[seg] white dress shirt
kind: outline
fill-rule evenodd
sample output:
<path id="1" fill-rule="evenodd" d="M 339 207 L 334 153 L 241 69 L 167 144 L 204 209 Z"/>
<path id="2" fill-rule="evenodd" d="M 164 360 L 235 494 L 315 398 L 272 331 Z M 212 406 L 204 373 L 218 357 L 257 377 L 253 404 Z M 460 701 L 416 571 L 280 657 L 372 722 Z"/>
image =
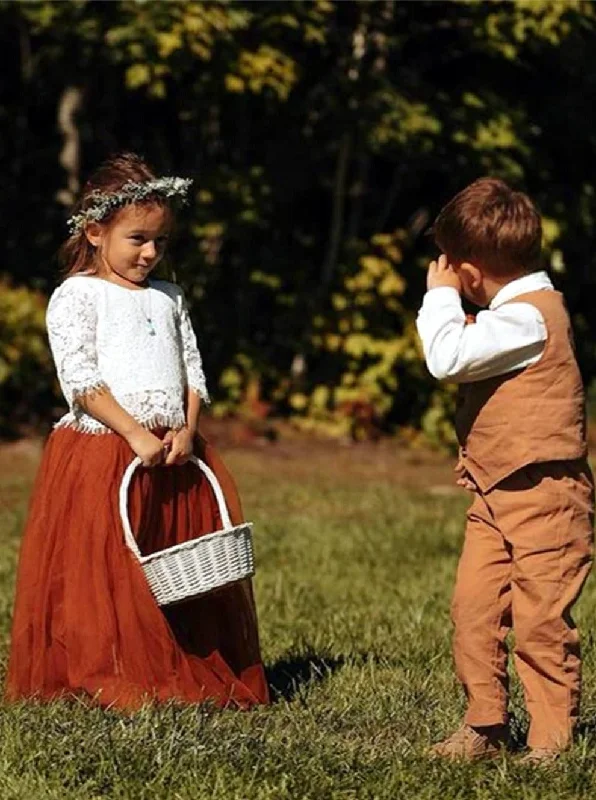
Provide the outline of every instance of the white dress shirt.
<path id="1" fill-rule="evenodd" d="M 149 428 L 159 426 L 175 428 L 184 425 L 186 392 L 188 387 L 204 399 L 208 398 L 201 358 L 182 290 L 178 286 L 165 281 L 151 280 L 144 290 L 132 290 L 96 277 L 80 275 L 68 278 L 54 292 L 49 302 L 46 319 L 50 344 L 61 387 L 70 410 L 58 423 L 59 428 L 64 426 L 95 434 L 110 431 L 105 425 L 83 411 L 76 398 L 93 388 L 108 387 L 118 403 L 139 422 Z"/>
<path id="2" fill-rule="evenodd" d="M 437 287 L 426 292 L 417 320 L 417 326 L 429 372 L 437 379 L 468 383 L 500 375 L 532 365 L 540 359 L 547 339 L 547 332 L 543 317 L 536 307 L 524 302 L 514 303 L 509 301 L 522 294 L 542 290 L 554 290 L 546 271 L 539 271 L 512 281 L 499 290 L 487 309 L 477 313 L 475 324 L 467 324 L 459 292 L 452 287 Z"/>

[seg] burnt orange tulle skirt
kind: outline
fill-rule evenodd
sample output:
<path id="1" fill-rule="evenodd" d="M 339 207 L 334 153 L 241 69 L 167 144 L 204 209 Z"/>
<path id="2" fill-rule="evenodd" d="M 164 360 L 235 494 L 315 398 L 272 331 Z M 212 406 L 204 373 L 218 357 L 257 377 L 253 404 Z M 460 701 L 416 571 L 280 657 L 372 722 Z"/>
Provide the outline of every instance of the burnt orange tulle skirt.
<path id="1" fill-rule="evenodd" d="M 268 690 L 259 650 L 256 615 L 250 580 L 164 610 L 155 603 L 138 561 L 125 545 L 118 507 L 118 491 L 124 470 L 134 455 L 124 440 L 115 434 L 92 435 L 64 428 L 53 431 L 45 448 L 33 495 L 20 555 L 6 692 L 8 701 L 31 697 L 46 700 L 61 696 L 83 695 L 102 705 L 132 710 L 147 702 L 169 700 L 245 708 L 268 701 Z M 129 495 L 130 518 L 142 553 L 149 553 L 221 528 L 219 513 L 208 483 L 192 463 L 184 466 L 140 469 L 134 475 Z M 212 447 L 202 440 L 197 441 L 197 453 L 213 470 L 221 483 L 233 523 L 243 521 L 235 484 Z"/>

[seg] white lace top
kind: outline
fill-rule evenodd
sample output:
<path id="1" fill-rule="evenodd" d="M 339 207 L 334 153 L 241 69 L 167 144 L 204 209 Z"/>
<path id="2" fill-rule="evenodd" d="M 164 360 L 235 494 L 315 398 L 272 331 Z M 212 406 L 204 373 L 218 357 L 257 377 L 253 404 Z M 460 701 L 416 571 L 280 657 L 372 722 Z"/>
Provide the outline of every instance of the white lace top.
<path id="1" fill-rule="evenodd" d="M 185 424 L 185 397 L 187 387 L 209 401 L 201 359 L 182 290 L 174 284 L 163 281 L 150 281 L 148 289 L 132 290 L 96 277 L 79 275 L 66 279 L 51 295 L 46 317 L 50 344 L 61 387 L 71 410 L 57 424 L 92 433 L 104 433 L 111 430 L 83 411 L 77 403 L 77 397 L 94 388 L 107 387 L 121 406 L 145 427 L 165 426 L 175 428 Z"/>

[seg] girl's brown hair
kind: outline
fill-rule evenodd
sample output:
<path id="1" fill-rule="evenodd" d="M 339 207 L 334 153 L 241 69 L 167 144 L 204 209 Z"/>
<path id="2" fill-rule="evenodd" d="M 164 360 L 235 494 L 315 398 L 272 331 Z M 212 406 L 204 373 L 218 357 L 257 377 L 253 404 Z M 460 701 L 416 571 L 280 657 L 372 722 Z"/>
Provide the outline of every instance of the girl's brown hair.
<path id="1" fill-rule="evenodd" d="M 133 153 L 125 152 L 109 158 L 93 173 L 84 186 L 81 197 L 72 211 L 73 215 L 85 210 L 92 204 L 92 193 L 99 191 L 105 193 L 118 192 L 128 181 L 141 182 L 155 179 L 156 175 L 141 157 Z M 59 257 L 66 277 L 83 272 L 94 274 L 97 270 L 95 249 L 88 240 L 83 229 L 69 237 L 60 248 Z M 155 195 L 140 202 L 144 204 L 165 205 L 165 200 Z M 101 220 L 102 224 L 111 222 L 122 209 L 117 207 Z"/>
<path id="2" fill-rule="evenodd" d="M 540 268 L 542 228 L 540 215 L 527 195 L 513 190 L 502 180 L 491 178 L 481 178 L 462 190 L 441 210 L 430 231 L 437 245 L 452 261 L 475 263 L 495 277 L 506 277 Z"/>

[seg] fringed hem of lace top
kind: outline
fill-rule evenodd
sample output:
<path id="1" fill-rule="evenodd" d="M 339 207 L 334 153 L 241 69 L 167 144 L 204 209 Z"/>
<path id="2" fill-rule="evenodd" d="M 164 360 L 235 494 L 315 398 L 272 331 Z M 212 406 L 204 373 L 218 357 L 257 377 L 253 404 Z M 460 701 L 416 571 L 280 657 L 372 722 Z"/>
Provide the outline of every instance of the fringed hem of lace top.
<path id="1" fill-rule="evenodd" d="M 68 428 L 83 433 L 98 435 L 115 433 L 112 429 L 92 417 L 88 415 L 77 415 L 70 412 L 65 415 L 54 425 L 54 429 Z M 154 415 L 150 418 L 145 420 L 137 420 L 143 427 L 149 430 L 159 428 L 178 429 L 184 426 L 186 421 L 183 415 Z"/>

